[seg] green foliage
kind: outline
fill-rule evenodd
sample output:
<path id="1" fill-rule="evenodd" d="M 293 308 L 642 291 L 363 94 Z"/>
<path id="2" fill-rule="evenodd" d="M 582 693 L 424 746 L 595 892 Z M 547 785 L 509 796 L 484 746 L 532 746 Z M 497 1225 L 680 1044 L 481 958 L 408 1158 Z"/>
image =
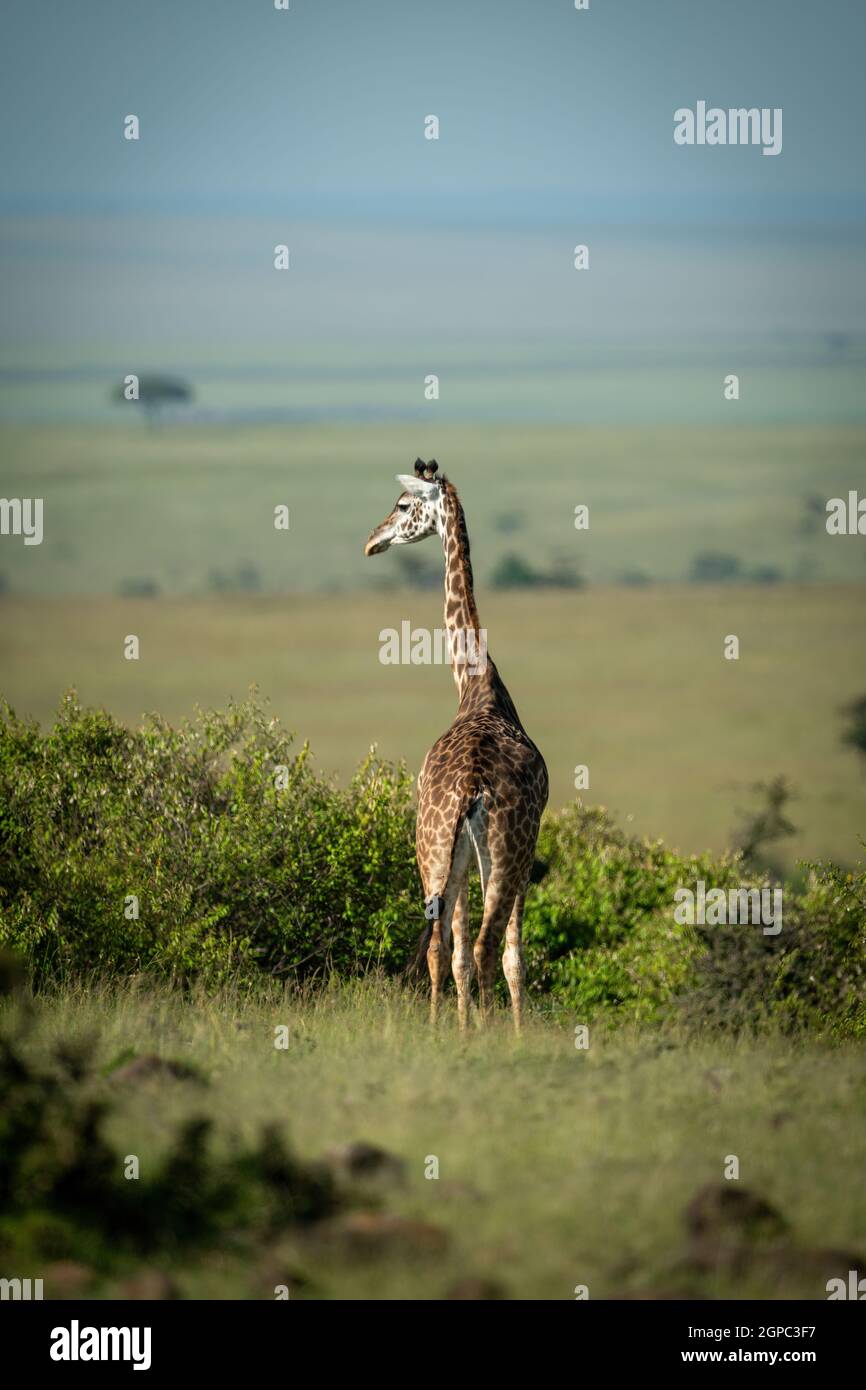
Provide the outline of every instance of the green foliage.
<path id="1" fill-rule="evenodd" d="M 842 712 L 847 716 L 848 726 L 842 734 L 842 741 L 866 757 L 866 694 L 845 706 Z"/>
<path id="2" fill-rule="evenodd" d="M 45 1298 L 273 1299 L 276 1285 L 289 1283 L 292 1299 L 444 1300 L 465 1283 L 499 1285 L 504 1297 L 558 1299 L 574 1285 L 574 1259 L 581 1259 L 581 1277 L 600 1298 L 825 1298 L 824 1251 L 859 1250 L 866 1227 L 862 1158 L 866 1132 L 866 1050 L 859 1044 L 790 1040 L 769 1029 L 764 1037 L 688 1037 L 680 1026 L 592 1030 L 588 1053 L 574 1049 L 574 1016 L 532 1009 L 519 1046 L 514 1046 L 507 1014 L 461 1046 L 453 1006 L 443 1015 L 438 1042 L 431 1037 L 423 999 L 373 972 L 365 978 L 287 993 L 267 976 L 250 989 L 196 987 L 183 992 L 160 980 L 77 982 L 46 990 L 32 1005 L 34 1028 L 17 1047 L 31 1075 L 57 1071 L 77 1109 L 87 1095 L 110 1104 L 103 1131 L 121 1174 L 127 1153 L 140 1156 L 140 1178 L 127 1182 L 129 1213 L 110 1228 L 98 1209 L 84 1228 L 25 1188 L 0 1219 L 0 1274 L 45 1277 Z M 276 1227 L 268 1212 L 278 1194 L 254 1181 L 204 1224 L 216 1238 L 162 1244 L 170 1217 L 161 1215 L 157 1248 L 140 1252 L 138 1200 L 150 1202 L 149 1183 L 162 1178 L 185 1122 L 206 1115 L 214 1121 L 202 1183 L 212 1191 L 242 1139 L 243 1152 L 260 1151 L 261 1125 L 273 1122 L 296 1139 L 301 1160 L 319 1157 L 332 1168 L 342 1203 L 332 1220 Z M 756 1243 L 742 1250 L 718 1232 L 695 1248 L 684 1218 L 700 1191 L 716 1191 L 720 1139 L 732 1134 L 751 1160 L 745 1187 L 781 1212 L 803 1259 L 769 1263 Z M 431 1133 L 448 1132 L 448 1171 L 467 1177 L 432 1205 L 418 1156 L 429 1152 Z M 133 1082 L 117 1074 L 130 1043 L 138 1054 L 182 1061 L 206 1081 L 195 1085 L 164 1074 Z M 393 1181 L 394 1169 L 356 1177 L 336 1155 L 358 1141 L 372 1143 L 405 1164 L 405 1183 Z M 56 1058 L 56 1043 L 96 1036 L 98 1066 L 71 1083 Z M 59 1171 L 69 1123 L 58 1118 L 62 1087 L 53 1092 L 51 1123 L 42 1126 L 51 1172 Z M 431 1225 L 444 1233 L 445 1249 L 394 1247 L 394 1218 L 424 1235 Z M 66 1261 L 83 1262 L 96 1277 L 83 1295 L 67 1285 Z M 163 1292 L 133 1292 L 125 1281 L 152 1273 L 170 1282 Z M 274 1018 L 288 1018 L 291 1035 L 287 1051 L 272 1046 Z M 365 1236 L 382 1244 L 357 1248 L 358 1219 Z M 610 1242 L 611 1212 L 617 1213 L 617 1240 Z M 9 1150 L 8 1130 L 0 1142 L 0 1162 Z"/>
<path id="3" fill-rule="evenodd" d="M 816 1026 L 837 1037 L 866 1035 L 866 867 L 851 873 L 831 864 L 811 864 L 809 879 L 802 893 L 783 889 L 783 928 L 777 936 L 765 935 L 758 929 L 696 928 L 702 950 L 696 959 L 694 988 L 679 1001 L 682 1013 L 690 1021 L 700 1020 L 734 1029 L 752 1028 L 767 1020 L 790 1030 Z"/>
<path id="4" fill-rule="evenodd" d="M 531 587 L 582 588 L 585 581 L 577 572 L 570 561 L 563 557 L 555 558 L 548 571 L 537 570 L 518 553 L 508 552 L 501 556 L 493 570 L 490 581 L 493 587 L 499 589 L 515 589 Z"/>
<path id="5" fill-rule="evenodd" d="M 743 571 L 742 565 L 738 557 L 723 552 L 705 551 L 694 556 L 689 575 L 690 581 L 698 583 L 708 583 L 731 582 L 742 577 Z"/>
<path id="6" fill-rule="evenodd" d="M 28 956 L 37 978 L 74 972 L 156 970 L 184 980 L 257 971 L 300 977 L 334 966 L 347 974 L 376 962 L 392 968 L 402 965 L 418 933 L 421 892 L 414 865 L 410 777 L 369 755 L 346 790 L 336 789 L 313 770 L 308 748 L 293 750 L 291 737 L 252 700 L 222 713 L 202 713 L 176 730 L 154 715 L 139 730 L 129 731 L 104 712 L 83 709 L 71 694 L 64 699 L 55 726 L 44 734 L 6 709 L 0 725 L 0 941 Z M 139 899 L 139 918 L 126 916 L 133 894 Z"/>
<path id="7" fill-rule="evenodd" d="M 117 592 L 120 597 L 131 598 L 155 598 L 160 594 L 159 585 L 154 579 L 143 576 L 132 576 L 122 580 L 117 587 Z"/>
<path id="8" fill-rule="evenodd" d="M 733 843 L 746 861 L 755 864 L 766 863 L 766 847 L 795 833 L 797 828 L 786 815 L 788 804 L 794 797 L 793 790 L 784 776 L 779 776 L 767 782 L 758 782 L 750 788 L 756 801 L 753 807 L 741 813 L 741 822 L 732 835 Z"/>
<path id="9" fill-rule="evenodd" d="M 758 565 L 751 570 L 746 570 L 738 557 L 723 552 L 705 551 L 694 555 L 688 577 L 691 583 L 705 583 L 743 582 L 757 584 L 774 584 L 782 582 L 786 576 L 778 566 L 765 564 Z"/>
<path id="10" fill-rule="evenodd" d="M 249 562 L 245 562 L 237 566 L 235 570 L 226 572 L 220 568 L 211 569 L 208 576 L 207 586 L 210 591 L 217 594 L 230 593 L 254 593 L 260 591 L 262 586 L 261 577 L 257 568 Z"/>
<path id="11" fill-rule="evenodd" d="M 0 943 L 23 955 L 37 985 L 51 978 L 150 972 L 187 984 L 250 981 L 265 974 L 288 981 L 363 974 L 372 966 L 397 974 L 411 961 L 422 924 L 422 892 L 415 865 L 412 787 L 408 772 L 368 756 L 344 790 L 315 773 L 307 746 L 295 752 L 291 737 L 253 700 L 219 713 L 201 713 L 176 730 L 154 715 L 138 730 L 128 730 L 103 712 L 83 709 L 71 694 L 63 702 L 55 726 L 44 734 L 6 709 L 0 724 Z M 671 1015 L 743 1029 L 768 1020 L 842 1034 L 866 1031 L 866 890 L 863 874 L 847 874 L 834 865 L 814 865 L 802 886 L 786 885 L 782 931 L 768 936 L 757 921 L 715 926 L 677 924 L 674 914 L 678 889 L 775 887 L 756 861 L 741 854 L 686 856 L 618 829 L 604 810 L 577 803 L 544 819 L 537 851 L 548 873 L 528 894 L 524 924 L 529 990 L 582 1020 L 607 1015 L 640 1022 Z M 754 823 L 750 851 L 780 831 L 787 786 L 770 783 L 772 816 Z M 481 921 L 477 879 L 469 892 L 472 920 Z M 133 896 L 139 900 L 139 915 L 127 916 Z"/>
<path id="12" fill-rule="evenodd" d="M 155 419 L 165 406 L 186 405 L 194 399 L 193 389 L 187 382 L 172 376 L 157 374 L 139 376 L 137 401 L 133 402 L 127 400 L 125 382 L 113 388 L 110 394 L 112 400 L 128 404 L 139 404 L 151 419 Z"/>
<path id="13" fill-rule="evenodd" d="M 335 1210 L 338 1198 L 330 1175 L 320 1167 L 302 1164 L 287 1150 L 277 1128 L 265 1129 L 254 1144 L 234 1144 L 229 1152 L 217 1153 L 210 1137 L 211 1122 L 193 1114 L 178 1129 L 158 1165 L 146 1165 L 137 1181 L 126 1180 L 122 1159 L 105 1137 L 106 1123 L 115 1102 L 100 1092 L 91 1043 L 60 1043 L 47 1063 L 34 1062 L 26 1046 L 30 1020 L 16 1027 L 7 1024 L 0 1036 L 0 1251 L 19 1260 L 89 1256 L 98 1264 L 151 1252 L 187 1252 L 189 1247 L 237 1240 L 240 1232 L 257 1235 L 319 1220 Z"/>
<path id="14" fill-rule="evenodd" d="M 770 565 L 759 565 L 749 572 L 747 577 L 751 583 L 772 585 L 784 582 L 785 576 L 782 570 L 776 566 Z"/>
<path id="15" fill-rule="evenodd" d="M 737 859 L 714 860 L 708 855 L 685 858 L 657 843 L 630 837 L 613 824 L 604 808 L 585 808 L 579 802 L 546 819 L 539 841 L 539 856 L 549 863 L 549 873 L 528 900 L 524 921 L 528 974 L 532 990 L 551 993 L 585 1020 L 602 1012 L 618 1011 L 640 1019 L 654 1019 L 691 980 L 698 943 L 692 929 L 676 925 L 673 919 L 675 890 L 703 878 L 708 887 L 737 883 Z"/>
<path id="16" fill-rule="evenodd" d="M 538 852 L 550 864 L 547 877 L 528 900 L 524 926 L 530 987 L 537 993 L 550 993 L 558 1004 L 572 1008 L 580 1021 L 606 1014 L 642 1023 L 675 1016 L 691 1024 L 739 1030 L 770 1024 L 788 1029 L 810 1028 L 840 1036 L 866 1033 L 866 869 L 847 873 L 835 865 L 812 865 L 806 887 L 784 886 L 782 929 L 777 935 L 765 934 L 758 923 L 680 925 L 674 920 L 675 892 L 703 881 L 707 890 L 774 887 L 767 876 L 740 854 L 681 856 L 660 843 L 626 836 L 601 808 L 584 808 L 578 803 L 544 821 Z"/>

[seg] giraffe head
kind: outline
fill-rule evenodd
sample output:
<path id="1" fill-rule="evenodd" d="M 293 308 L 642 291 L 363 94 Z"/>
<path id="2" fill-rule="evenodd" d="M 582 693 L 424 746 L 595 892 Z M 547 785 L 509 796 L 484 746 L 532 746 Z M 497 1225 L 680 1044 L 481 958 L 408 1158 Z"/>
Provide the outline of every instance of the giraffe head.
<path id="1" fill-rule="evenodd" d="M 438 465 L 434 459 L 426 463 L 419 459 L 415 463 L 414 475 L 396 475 L 403 489 L 392 511 L 371 533 L 365 545 L 365 555 L 369 556 L 383 552 L 390 546 L 415 543 L 437 532 L 441 497 L 445 479 L 437 476 Z"/>

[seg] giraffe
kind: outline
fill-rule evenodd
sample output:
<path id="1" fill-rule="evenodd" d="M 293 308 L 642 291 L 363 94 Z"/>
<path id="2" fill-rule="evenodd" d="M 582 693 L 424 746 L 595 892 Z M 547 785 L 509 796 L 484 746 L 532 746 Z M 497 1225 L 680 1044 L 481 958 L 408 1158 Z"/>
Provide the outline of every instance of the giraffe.
<path id="1" fill-rule="evenodd" d="M 424 890 L 426 926 L 418 953 L 426 955 L 432 990 L 431 1016 L 436 1021 L 447 973 L 449 948 L 458 1001 L 460 1029 L 468 1027 L 473 959 L 478 981 L 481 1022 L 487 1022 L 492 1010 L 496 956 L 504 934 L 503 967 L 510 994 L 515 1029 L 520 1032 L 525 1003 L 525 971 L 522 930 L 525 895 L 531 875 L 540 820 L 548 795 L 548 776 L 543 757 L 522 726 L 513 701 L 487 652 L 475 602 L 468 533 L 462 505 L 453 484 L 438 472 L 437 462 L 416 460 L 413 475 L 396 475 L 403 489 L 391 513 L 369 534 L 364 555 L 377 555 L 393 545 L 411 544 L 438 533 L 445 558 L 445 624 L 459 704 L 455 720 L 428 752 L 419 775 L 416 856 Z M 471 950 L 467 914 L 467 880 L 473 853 L 479 869 L 484 904 L 482 926 Z"/>

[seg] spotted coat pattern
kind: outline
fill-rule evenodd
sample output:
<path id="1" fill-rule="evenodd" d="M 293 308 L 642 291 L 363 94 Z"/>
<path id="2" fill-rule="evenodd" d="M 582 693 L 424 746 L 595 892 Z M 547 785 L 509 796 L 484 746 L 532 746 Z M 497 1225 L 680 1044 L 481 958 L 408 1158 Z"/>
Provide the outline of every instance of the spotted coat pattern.
<path id="1" fill-rule="evenodd" d="M 521 929 L 525 895 L 532 868 L 541 815 L 548 798 L 548 776 L 543 757 L 526 732 L 507 689 L 490 657 L 474 671 L 466 656 L 465 634 L 472 632 L 481 644 L 465 515 L 455 488 L 444 476 L 436 477 L 437 464 L 417 462 L 418 491 L 402 493 L 391 515 L 373 532 L 366 546 L 369 555 L 392 544 L 412 543 L 436 531 L 441 537 L 445 562 L 445 624 L 449 634 L 461 634 L 465 644 L 455 643 L 452 664 L 459 706 L 453 723 L 428 752 L 420 774 L 416 850 L 428 917 L 426 958 L 431 981 L 433 1018 L 437 1015 L 450 961 L 456 985 L 461 1028 L 469 1022 L 472 967 L 477 973 L 481 1020 L 487 1019 L 492 1008 L 496 959 L 504 936 L 503 966 L 510 993 L 515 1026 L 520 1029 L 525 1001 L 525 971 Z M 467 914 L 467 878 L 473 857 L 480 872 L 484 903 L 481 927 L 471 947 Z"/>

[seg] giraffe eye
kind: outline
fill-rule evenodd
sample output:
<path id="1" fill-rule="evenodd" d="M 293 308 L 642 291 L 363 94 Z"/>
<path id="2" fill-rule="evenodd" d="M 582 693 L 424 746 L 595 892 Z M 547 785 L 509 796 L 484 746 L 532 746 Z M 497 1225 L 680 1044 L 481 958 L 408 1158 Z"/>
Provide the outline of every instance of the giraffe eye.
<path id="1" fill-rule="evenodd" d="M 397 509 L 403 512 L 408 511 L 410 507 L 410 503 L 398 503 Z"/>

